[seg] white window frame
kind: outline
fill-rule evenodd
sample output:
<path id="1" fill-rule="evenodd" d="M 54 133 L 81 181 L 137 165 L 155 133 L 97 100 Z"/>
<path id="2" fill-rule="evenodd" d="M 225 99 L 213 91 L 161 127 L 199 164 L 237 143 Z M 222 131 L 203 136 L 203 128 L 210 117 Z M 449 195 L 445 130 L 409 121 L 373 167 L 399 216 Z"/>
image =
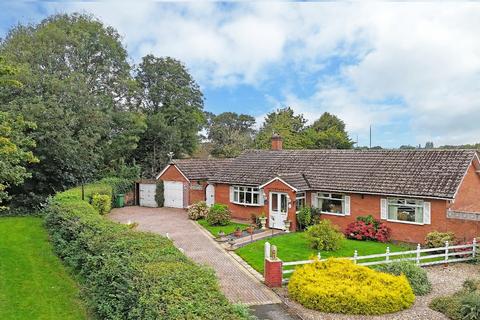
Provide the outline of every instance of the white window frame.
<path id="1" fill-rule="evenodd" d="M 421 199 L 403 198 L 397 198 L 389 197 L 391 198 L 387 198 L 387 213 L 386 211 L 387 217 L 387 221 L 395 223 L 402 223 L 407 224 L 422 225 L 426 224 L 425 222 L 426 218 L 425 214 L 425 201 Z M 391 219 L 389 218 L 390 206 L 399 206 L 415 208 L 421 208 L 422 210 L 422 222 L 407 221 L 395 219 Z M 407 201 L 414 201 L 417 203 L 415 204 L 408 204 Z M 404 200 L 404 203 L 400 204 L 397 201 Z M 397 202 L 398 203 L 392 203 L 393 201 Z"/>
<path id="2" fill-rule="evenodd" d="M 302 191 L 304 192 L 297 192 L 296 195 L 295 208 L 297 205 L 297 200 L 303 199 L 304 201 L 304 207 L 308 206 L 307 205 L 306 200 L 306 192 Z M 299 212 L 298 209 L 297 212 Z"/>
<path id="3" fill-rule="evenodd" d="M 231 202 L 239 205 L 250 206 L 261 206 L 263 205 L 262 200 L 262 195 L 261 190 L 257 187 L 248 186 L 234 185 L 236 186 L 232 186 L 233 190 L 233 197 Z M 251 203 L 246 202 L 247 194 L 250 194 L 251 199 Z M 257 195 L 257 199 L 258 203 L 253 203 L 254 195 Z M 240 200 L 240 193 L 244 194 L 243 198 L 244 200 L 242 203 Z M 246 190 L 251 189 L 251 192 Z M 243 190 L 240 189 L 243 188 Z"/>
<path id="4" fill-rule="evenodd" d="M 316 206 L 321 210 L 320 213 L 323 214 L 339 216 L 346 216 L 346 195 L 341 193 L 322 192 L 318 192 L 320 193 L 317 193 L 316 202 Z M 342 201 L 342 213 L 336 213 L 324 211 L 321 211 L 322 207 L 319 202 L 322 200 L 338 200 Z M 341 199 L 332 197 L 332 194 L 339 195 L 343 196 L 342 197 Z M 327 195 L 329 196 L 324 196 Z"/>

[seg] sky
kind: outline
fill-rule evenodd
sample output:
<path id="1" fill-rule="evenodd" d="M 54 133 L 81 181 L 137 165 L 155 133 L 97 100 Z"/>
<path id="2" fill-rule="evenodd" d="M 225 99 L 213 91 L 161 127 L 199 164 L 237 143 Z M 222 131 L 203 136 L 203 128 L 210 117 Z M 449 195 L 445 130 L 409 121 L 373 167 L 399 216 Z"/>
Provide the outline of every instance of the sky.
<path id="1" fill-rule="evenodd" d="M 324 112 L 333 113 L 345 121 L 350 137 L 361 145 L 369 145 L 369 129 L 372 125 L 372 144 L 390 148 L 408 144 L 417 145 L 433 140 L 434 145 L 480 143 L 480 2 L 352 2 L 215 2 L 154 2 L 137 0 L 109 2 L 64 2 L 0 1 L 0 37 L 4 37 L 10 28 L 17 24 L 36 23 L 51 14 L 69 12 L 90 13 L 118 30 L 134 64 L 147 54 L 173 57 L 182 61 L 199 84 L 205 96 L 205 110 L 216 113 L 228 111 L 251 114 L 260 125 L 266 114 L 284 106 L 290 106 L 312 123 Z"/>

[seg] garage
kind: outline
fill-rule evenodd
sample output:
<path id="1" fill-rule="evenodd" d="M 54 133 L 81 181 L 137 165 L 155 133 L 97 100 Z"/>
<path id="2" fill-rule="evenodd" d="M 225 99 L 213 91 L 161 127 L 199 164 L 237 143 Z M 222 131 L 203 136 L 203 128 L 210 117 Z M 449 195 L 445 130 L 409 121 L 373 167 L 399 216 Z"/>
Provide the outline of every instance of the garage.
<path id="1" fill-rule="evenodd" d="M 179 208 L 183 208 L 183 182 L 173 181 L 164 181 L 164 207 Z"/>
<path id="2" fill-rule="evenodd" d="M 155 199 L 156 191 L 156 184 L 150 183 L 140 183 L 139 186 L 139 204 L 140 206 L 149 207 L 157 207 L 157 204 Z"/>

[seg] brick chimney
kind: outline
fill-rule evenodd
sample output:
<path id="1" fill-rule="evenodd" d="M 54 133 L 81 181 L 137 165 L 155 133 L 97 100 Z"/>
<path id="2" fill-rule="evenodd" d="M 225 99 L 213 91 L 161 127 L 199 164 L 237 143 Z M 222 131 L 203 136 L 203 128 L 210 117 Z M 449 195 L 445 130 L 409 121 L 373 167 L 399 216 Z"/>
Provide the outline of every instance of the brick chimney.
<path id="1" fill-rule="evenodd" d="M 271 150 L 282 150 L 283 148 L 283 140 L 281 136 L 275 133 L 272 135 L 271 142 Z"/>

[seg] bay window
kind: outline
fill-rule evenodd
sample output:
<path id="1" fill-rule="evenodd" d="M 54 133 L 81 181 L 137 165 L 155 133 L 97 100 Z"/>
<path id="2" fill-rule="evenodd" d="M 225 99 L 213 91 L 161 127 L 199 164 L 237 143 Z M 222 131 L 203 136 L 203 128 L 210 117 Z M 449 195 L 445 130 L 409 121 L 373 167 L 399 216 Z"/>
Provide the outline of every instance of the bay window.
<path id="1" fill-rule="evenodd" d="M 424 201 L 415 199 L 393 198 L 388 198 L 388 220 L 404 222 L 424 224 Z"/>
<path id="2" fill-rule="evenodd" d="M 260 203 L 260 190 L 257 188 L 245 186 L 233 186 L 233 202 L 238 204 L 251 205 L 259 205 Z"/>

